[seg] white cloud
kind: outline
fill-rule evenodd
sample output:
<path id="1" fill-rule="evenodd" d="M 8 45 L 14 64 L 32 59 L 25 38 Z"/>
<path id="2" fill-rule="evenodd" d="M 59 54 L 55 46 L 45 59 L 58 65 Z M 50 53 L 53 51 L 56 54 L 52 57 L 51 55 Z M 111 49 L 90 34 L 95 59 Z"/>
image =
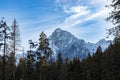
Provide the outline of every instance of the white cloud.
<path id="1" fill-rule="evenodd" d="M 95 7 L 97 9 L 105 8 L 105 6 L 110 4 L 112 0 L 91 0 L 89 4 L 91 5 L 89 6 Z"/>
<path id="2" fill-rule="evenodd" d="M 66 28 L 70 28 L 74 27 L 79 24 L 83 22 L 81 20 L 77 20 L 75 21 L 71 21 L 70 23 L 70 21 L 64 24 L 65 29 Z"/>
<path id="3" fill-rule="evenodd" d="M 94 4 L 99 5 L 97 4 L 101 5 L 104 5 L 109 3 L 110 2 L 112 1 L 110 0 L 91 0 L 91 4 Z"/>
<path id="4" fill-rule="evenodd" d="M 79 6 L 69 6 L 71 7 L 67 6 L 64 6 L 63 8 L 64 12 L 69 13 L 78 13 L 82 15 L 83 14 L 88 13 L 87 7 L 86 6 L 82 6 L 78 5 Z"/>
<path id="5" fill-rule="evenodd" d="M 69 4 L 69 0 L 55 0 L 63 5 L 60 6 L 67 15 L 70 15 L 66 17 L 63 23 L 65 24 L 63 25 L 67 28 L 73 27 L 74 25 L 74 27 L 77 26 L 77 25 L 82 23 L 83 22 L 93 20 L 99 20 L 97 19 L 101 20 L 101 19 L 103 20 L 110 10 L 106 9 L 105 6 L 106 3 L 110 1 L 104 0 L 93 0 L 89 1 L 87 5 L 81 6 L 81 4 L 79 4 L 75 5 L 77 4 L 73 5 Z M 97 10 L 93 11 L 91 7 L 92 6 Z M 76 3 L 80 2 L 80 0 L 76 1 L 76 2 L 72 0 L 70 0 Z M 99 6 L 99 8 L 94 6 L 97 5 Z M 101 5 L 102 3 L 102 7 Z M 90 9 L 89 7 L 90 5 Z"/>
<path id="6" fill-rule="evenodd" d="M 106 37 L 105 33 L 106 35 L 106 29 L 112 26 L 106 24 L 110 24 L 104 21 L 104 20 L 107 16 L 110 11 L 108 8 L 105 8 L 105 5 L 108 5 L 110 2 L 110 0 L 91 0 L 86 3 L 84 0 L 83 3 L 79 3 L 83 0 L 58 0 L 60 5 L 57 5 L 64 10 L 62 11 L 67 14 L 67 16 L 63 22 L 63 23 L 60 24 L 59 27 L 72 33 L 76 36 L 80 38 L 80 37 L 84 39 L 88 39 L 87 41 L 96 41 L 100 39 L 100 38 L 104 38 Z M 95 21 L 95 23 L 90 23 L 90 26 L 89 24 L 88 26 L 86 22 L 92 22 L 90 21 Z M 84 26 L 80 26 L 80 24 L 84 24 L 85 23 L 86 25 Z M 95 36 L 93 36 L 89 35 L 91 34 Z M 71 3 L 72 1 L 72 5 Z M 93 39 L 94 37 L 94 40 Z"/>
<path id="7" fill-rule="evenodd" d="M 63 8 L 65 13 L 69 14 L 71 15 L 67 17 L 64 22 L 66 26 L 67 27 L 74 26 L 81 23 L 83 21 L 80 19 L 82 15 L 83 16 L 89 14 L 89 11 L 86 6 L 80 6 L 79 4 L 79 6 L 65 7 Z"/>
<path id="8" fill-rule="evenodd" d="M 87 17 L 85 17 L 87 18 L 83 20 L 85 21 L 92 20 L 97 18 L 98 19 L 105 17 L 110 11 L 111 10 L 105 8 L 98 11 L 99 12 L 94 13 Z"/>

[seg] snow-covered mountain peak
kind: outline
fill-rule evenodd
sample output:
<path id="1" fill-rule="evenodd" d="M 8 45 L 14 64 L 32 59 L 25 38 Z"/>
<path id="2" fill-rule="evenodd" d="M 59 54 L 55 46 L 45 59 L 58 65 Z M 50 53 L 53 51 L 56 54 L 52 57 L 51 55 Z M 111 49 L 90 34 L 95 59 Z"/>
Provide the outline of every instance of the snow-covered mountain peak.
<path id="1" fill-rule="evenodd" d="M 108 41 L 104 39 L 100 39 L 96 44 L 97 48 L 99 45 L 102 49 L 103 52 L 110 44 L 111 43 L 113 42 L 110 40 L 108 40 Z"/>
<path id="2" fill-rule="evenodd" d="M 95 44 L 103 44 L 110 43 L 112 41 L 110 40 L 101 39 Z"/>
<path id="3" fill-rule="evenodd" d="M 98 44 L 106 42 L 107 41 L 103 38 L 104 39 L 100 39 L 96 44 Z"/>
<path id="4" fill-rule="evenodd" d="M 52 34 L 50 37 L 50 40 L 52 40 L 52 42 L 55 46 L 59 47 L 63 47 L 64 46 L 72 43 L 77 41 L 79 40 L 70 33 L 66 31 L 64 31 L 59 28 L 57 28 Z"/>
<path id="5" fill-rule="evenodd" d="M 89 43 L 91 42 L 86 43 L 83 39 L 78 39 L 73 35 L 69 32 L 62 30 L 59 28 L 57 28 L 52 34 L 49 38 L 50 40 L 50 44 L 51 48 L 55 51 L 54 52 L 56 56 L 59 52 L 61 52 L 64 59 L 68 57 L 68 58 L 73 59 L 75 57 L 82 58 L 86 57 L 88 53 L 89 53 L 93 54 L 96 50 L 98 46 L 102 46 L 101 47 L 103 51 L 109 46 L 110 42 L 111 41 L 107 41 L 104 39 L 102 39 L 96 43 Z"/>
<path id="6" fill-rule="evenodd" d="M 53 32 L 55 32 L 59 33 L 63 31 L 64 30 L 62 30 L 59 28 L 58 28 Z"/>
<path id="7" fill-rule="evenodd" d="M 63 39 L 66 37 L 74 37 L 75 38 L 71 33 L 63 30 L 59 28 L 57 28 L 52 34 L 52 36 L 57 37 L 65 37 Z"/>

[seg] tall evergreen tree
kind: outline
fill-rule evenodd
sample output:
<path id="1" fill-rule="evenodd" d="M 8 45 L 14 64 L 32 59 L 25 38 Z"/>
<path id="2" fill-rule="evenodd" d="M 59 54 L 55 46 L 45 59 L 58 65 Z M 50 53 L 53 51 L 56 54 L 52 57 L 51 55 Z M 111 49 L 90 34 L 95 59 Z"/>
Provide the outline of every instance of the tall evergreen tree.
<path id="1" fill-rule="evenodd" d="M 115 27 L 108 29 L 108 34 L 111 35 L 111 34 L 118 38 L 120 38 L 120 0 L 112 0 L 112 2 L 109 6 L 109 8 L 113 8 L 113 11 L 111 11 L 110 15 L 107 19 L 107 20 L 112 22 L 115 26 Z"/>
<path id="2" fill-rule="evenodd" d="M 57 62 L 56 60 L 57 66 L 58 68 L 62 68 L 63 61 L 62 56 L 62 54 L 60 52 L 57 57 Z"/>
<path id="3" fill-rule="evenodd" d="M 6 64 L 7 64 L 6 67 L 6 73 L 7 71 L 6 75 L 8 75 L 6 78 L 6 79 L 13 80 L 15 79 L 15 72 L 12 72 L 16 70 L 16 63 L 14 63 L 15 59 L 14 54 L 12 51 L 8 57 Z"/>
<path id="4" fill-rule="evenodd" d="M 62 54 L 59 52 L 57 56 L 56 65 L 56 70 L 57 80 L 63 80 L 64 78 L 63 72 L 64 74 L 63 63 Z"/>
<path id="5" fill-rule="evenodd" d="M 52 55 L 52 51 L 50 47 L 49 46 L 49 42 L 47 37 L 45 33 L 43 31 L 40 35 L 39 42 L 39 51 L 42 57 L 45 57 L 45 59 L 50 59 L 50 58 Z"/>
<path id="6" fill-rule="evenodd" d="M 102 76 L 101 71 L 101 66 L 102 54 L 102 50 L 100 46 L 99 46 L 96 52 L 94 57 L 93 57 L 96 65 L 94 69 L 96 69 L 95 75 L 97 76 L 95 76 L 97 80 L 101 80 L 101 74 Z"/>
<path id="7" fill-rule="evenodd" d="M 26 63 L 26 71 L 25 75 L 26 73 L 25 79 L 28 80 L 32 80 L 34 77 L 34 56 L 30 54 L 29 50 L 27 56 L 25 63 Z"/>
<path id="8" fill-rule="evenodd" d="M 52 51 L 50 47 L 49 46 L 49 42 L 47 37 L 43 31 L 40 35 L 39 42 L 39 47 L 36 52 L 37 56 L 36 69 L 37 72 L 38 70 L 37 74 L 38 72 L 38 76 L 36 76 L 38 79 L 39 80 L 45 79 L 44 80 L 47 78 L 44 76 L 49 74 L 47 73 L 46 72 L 48 64 L 48 59 L 49 61 L 52 55 Z"/>
<path id="9" fill-rule="evenodd" d="M 3 72 L 2 74 L 3 74 L 2 78 L 4 79 L 2 80 L 5 80 L 5 76 L 6 74 L 5 73 L 6 69 L 5 71 L 6 64 L 5 66 L 6 60 L 6 56 L 8 55 L 7 46 L 7 40 L 10 39 L 10 33 L 9 35 L 10 30 L 9 25 L 8 27 L 4 18 L 2 18 L 0 22 L 0 44 L 3 45 L 3 51 L 4 49 L 2 58 L 3 62 L 2 60 L 3 64 L 3 68 L 2 66 L 3 70 L 2 68 Z"/>

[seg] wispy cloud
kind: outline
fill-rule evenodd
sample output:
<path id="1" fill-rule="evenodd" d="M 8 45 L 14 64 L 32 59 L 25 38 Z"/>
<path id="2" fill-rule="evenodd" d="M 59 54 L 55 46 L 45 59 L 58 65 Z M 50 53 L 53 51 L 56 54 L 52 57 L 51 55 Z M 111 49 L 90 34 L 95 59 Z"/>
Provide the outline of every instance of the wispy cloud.
<path id="1" fill-rule="evenodd" d="M 68 14 L 69 14 L 71 15 L 67 17 L 64 22 L 67 27 L 74 26 L 81 23 L 83 21 L 80 19 L 82 15 L 83 16 L 89 14 L 89 11 L 86 6 L 73 6 L 69 8 L 64 8 L 64 11 Z"/>
<path id="2" fill-rule="evenodd" d="M 102 9 L 97 12 L 90 15 L 83 20 L 86 21 L 96 19 L 105 18 L 105 16 L 111 11 L 109 9 L 105 8 Z"/>
<path id="3" fill-rule="evenodd" d="M 65 20 L 64 21 L 65 26 L 70 27 L 71 26 L 75 26 L 81 23 L 90 20 L 88 21 L 101 17 L 102 18 L 106 16 L 110 10 L 109 11 L 106 7 L 105 9 L 105 4 L 109 1 L 103 0 L 92 0 L 88 3 L 91 5 L 91 4 L 95 5 L 94 4 L 99 6 L 100 8 L 97 8 L 99 9 L 93 12 L 93 10 L 88 8 L 90 6 L 88 5 L 80 6 L 83 4 L 72 5 L 68 3 L 70 3 L 69 0 L 56 0 L 56 3 L 61 4 L 60 7 L 62 7 L 63 11 L 70 16 L 67 16 Z M 102 8 L 100 4 L 104 4 L 104 8 L 103 9 L 103 5 Z M 77 1 L 75 2 L 77 3 L 81 1 L 79 0 Z M 98 4 L 99 2 L 99 5 Z"/>
<path id="4" fill-rule="evenodd" d="M 95 5 L 99 5 L 100 7 L 102 6 L 104 7 L 105 5 L 109 4 L 112 0 L 91 0 L 90 3 Z M 100 6 L 101 5 L 101 6 Z"/>
<path id="5" fill-rule="evenodd" d="M 105 38 L 106 31 L 105 33 L 106 28 L 110 28 L 111 27 L 109 23 L 105 22 L 104 20 L 110 11 L 109 9 L 104 6 L 108 4 L 106 3 L 110 3 L 110 1 L 104 0 L 90 0 L 86 5 L 84 1 L 82 4 L 82 0 L 56 0 L 56 2 L 58 6 L 58 7 L 62 8 L 63 12 L 67 15 L 62 24 L 61 22 L 59 25 L 62 29 L 67 30 L 71 32 L 78 37 L 82 36 L 81 38 L 85 38 L 85 36 L 87 40 L 88 38 L 88 41 L 93 41 L 93 40 L 89 38 L 91 37 L 92 39 L 92 36 L 91 35 L 97 36 L 100 38 L 94 37 L 94 42 L 95 41 L 101 38 Z M 81 26 L 81 24 L 87 24 L 88 22 L 92 24 L 93 25 Z M 93 22 L 94 20 L 94 24 Z M 92 34 L 90 35 L 88 34 Z M 109 25 L 106 25 L 107 24 Z M 97 31 L 98 30 L 100 31 Z"/>
<path id="6" fill-rule="evenodd" d="M 64 6 L 63 8 L 64 12 L 72 14 L 72 13 L 75 14 L 79 13 L 81 15 L 85 14 L 87 11 L 88 13 L 87 8 L 86 6 L 82 6 L 78 5 L 79 6 L 74 6 L 70 7 Z"/>
<path id="7" fill-rule="evenodd" d="M 21 0 L 18 2 L 19 1 L 9 2 L 8 0 L 4 0 L 4 5 L 3 7 L 3 2 L 0 3 L 0 17 L 6 17 L 6 20 L 9 25 L 11 25 L 14 18 L 16 18 L 20 27 L 23 44 L 24 46 L 25 44 L 27 45 L 29 39 L 38 40 L 40 32 L 43 31 L 49 36 L 54 30 L 54 29 L 58 27 L 68 31 L 75 35 L 76 37 L 80 38 L 87 39 L 87 41 L 92 41 L 93 38 L 95 40 L 93 41 L 100 39 L 101 37 L 105 37 L 105 32 L 105 28 L 109 28 L 110 25 L 108 24 L 103 20 L 106 16 L 109 11 L 109 10 L 105 8 L 105 6 L 107 3 L 108 5 L 111 0 L 71 0 L 29 0 L 31 1 Z M 8 3 L 10 4 L 6 4 L 6 2 Z M 94 37 L 92 36 L 93 34 L 94 36 Z M 32 6 L 31 4 L 32 2 Z M 101 36 L 99 36 L 100 34 Z M 102 36 L 103 34 L 104 36 Z M 26 4 L 23 4 L 24 3 Z"/>

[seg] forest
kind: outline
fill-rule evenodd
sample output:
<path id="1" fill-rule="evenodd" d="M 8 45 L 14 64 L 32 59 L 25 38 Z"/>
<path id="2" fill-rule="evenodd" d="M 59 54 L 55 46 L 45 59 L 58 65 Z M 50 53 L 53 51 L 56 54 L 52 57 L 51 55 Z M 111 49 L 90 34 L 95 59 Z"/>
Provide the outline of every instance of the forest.
<path id="1" fill-rule="evenodd" d="M 0 80 L 120 80 L 120 14 L 119 16 L 120 10 L 120 0 L 113 0 L 113 3 L 106 7 L 112 7 L 114 8 L 110 15 L 106 20 L 112 22 L 114 25 L 115 26 L 109 29 L 108 30 L 108 37 L 112 35 L 114 36 L 114 40 L 113 41 L 105 51 L 102 51 L 101 47 L 99 46 L 96 51 L 96 52 L 91 55 L 92 54 L 88 54 L 87 58 L 81 59 L 75 57 L 73 60 L 69 59 L 70 58 L 62 59 L 62 54 L 60 51 L 54 61 L 53 56 L 52 58 L 53 53 L 52 49 L 49 46 L 49 41 L 45 33 L 43 32 L 42 31 L 39 37 L 39 43 L 38 45 L 30 40 L 29 39 L 29 44 L 30 48 L 26 53 L 26 54 L 22 56 L 18 59 L 16 59 L 16 55 L 17 51 L 20 46 L 20 35 L 18 25 L 16 22 L 16 20 L 15 18 L 11 27 L 7 26 L 7 24 L 4 18 L 1 19 L 0 24 Z M 37 47 L 35 46 L 38 46 L 36 50 L 32 50 Z"/>
<path id="2" fill-rule="evenodd" d="M 27 56 L 25 57 L 21 57 L 17 65 L 15 63 L 14 53 L 12 52 L 8 55 L 6 55 L 4 64 L 6 64 L 3 67 L 3 59 L 2 61 L 3 56 L 1 54 L 0 65 L 0 80 L 3 80 L 3 75 L 5 79 L 6 80 L 119 80 L 120 78 L 120 44 L 119 39 L 115 38 L 114 40 L 114 44 L 110 44 L 109 48 L 102 52 L 101 47 L 98 47 L 97 51 L 92 55 L 89 54 L 87 58 L 81 60 L 78 58 L 74 58 L 73 60 L 69 60 L 67 57 L 64 61 L 62 58 L 62 53 L 59 53 L 55 61 L 50 57 L 52 55 L 52 51 L 51 50 L 48 46 L 47 39 L 44 40 L 46 41 L 40 41 L 45 39 L 42 38 L 45 38 L 42 33 L 40 40 L 39 51 L 38 49 L 35 53 L 31 50 L 27 52 Z M 4 71 L 2 70 L 5 70 L 5 73 L 3 73 Z M 6 68 L 3 68 L 4 67 Z"/>

